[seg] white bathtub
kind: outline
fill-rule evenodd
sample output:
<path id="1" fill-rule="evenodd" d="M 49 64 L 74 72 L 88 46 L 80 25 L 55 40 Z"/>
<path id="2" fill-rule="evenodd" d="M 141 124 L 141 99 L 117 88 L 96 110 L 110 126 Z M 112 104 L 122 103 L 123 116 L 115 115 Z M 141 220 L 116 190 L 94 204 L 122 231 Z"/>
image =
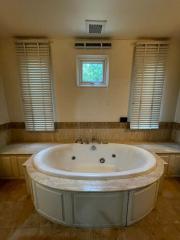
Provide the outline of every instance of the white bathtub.
<path id="1" fill-rule="evenodd" d="M 35 167 L 40 171 L 47 174 L 55 176 L 72 178 L 81 179 L 102 179 L 121 178 L 133 176 L 151 171 L 156 165 L 156 160 L 154 156 L 149 152 L 143 149 L 134 146 L 122 144 L 64 144 L 51 147 L 41 151 L 33 157 L 33 162 Z M 94 150 L 91 148 L 96 148 Z"/>

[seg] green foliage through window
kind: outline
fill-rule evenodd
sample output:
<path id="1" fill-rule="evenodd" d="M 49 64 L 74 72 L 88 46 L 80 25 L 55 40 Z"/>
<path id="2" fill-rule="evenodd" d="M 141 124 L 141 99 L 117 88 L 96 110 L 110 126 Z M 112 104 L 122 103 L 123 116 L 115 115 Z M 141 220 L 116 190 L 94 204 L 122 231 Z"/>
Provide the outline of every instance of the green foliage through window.
<path id="1" fill-rule="evenodd" d="M 87 82 L 98 83 L 102 83 L 103 81 L 103 63 L 101 62 L 99 63 L 82 63 L 82 82 Z"/>

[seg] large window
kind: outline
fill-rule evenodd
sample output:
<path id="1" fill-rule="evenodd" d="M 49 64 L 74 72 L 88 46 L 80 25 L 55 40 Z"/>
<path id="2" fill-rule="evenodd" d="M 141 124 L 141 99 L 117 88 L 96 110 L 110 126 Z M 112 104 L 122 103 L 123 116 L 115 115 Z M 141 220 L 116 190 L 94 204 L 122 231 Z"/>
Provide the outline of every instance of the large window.
<path id="1" fill-rule="evenodd" d="M 84 86 L 97 87 L 104 87 L 108 86 L 108 81 L 109 75 L 108 77 L 109 72 L 108 57 L 104 55 L 79 55 L 77 58 L 77 85 L 79 86 L 86 87 Z"/>
<path id="2" fill-rule="evenodd" d="M 166 67 L 168 47 L 168 42 L 156 42 L 138 42 L 135 47 L 134 64 L 133 66 L 132 83 L 131 91 L 130 108 L 129 116 L 130 120 L 130 129 L 155 129 L 159 128 L 159 122 L 161 103 L 162 94 L 163 90 L 163 86 L 166 75 Z"/>
<path id="3" fill-rule="evenodd" d="M 30 131 L 50 131 L 54 130 L 53 100 L 52 99 L 52 86 L 50 64 L 50 48 L 48 40 L 16 40 L 16 49 L 19 62 L 19 68 L 21 84 L 21 90 L 24 108 L 24 113 L 26 129 Z"/>

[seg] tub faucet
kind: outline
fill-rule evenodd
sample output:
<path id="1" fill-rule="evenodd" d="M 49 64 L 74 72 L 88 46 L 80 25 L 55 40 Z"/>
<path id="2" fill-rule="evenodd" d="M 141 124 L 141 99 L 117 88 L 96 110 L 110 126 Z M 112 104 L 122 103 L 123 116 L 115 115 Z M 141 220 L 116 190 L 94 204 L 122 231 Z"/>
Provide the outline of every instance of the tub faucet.
<path id="1" fill-rule="evenodd" d="M 75 143 L 78 143 L 83 144 L 83 142 L 82 138 L 79 138 L 75 140 Z"/>
<path id="2" fill-rule="evenodd" d="M 92 143 L 96 143 L 100 144 L 102 142 L 95 137 L 92 137 L 91 143 L 92 141 Z"/>

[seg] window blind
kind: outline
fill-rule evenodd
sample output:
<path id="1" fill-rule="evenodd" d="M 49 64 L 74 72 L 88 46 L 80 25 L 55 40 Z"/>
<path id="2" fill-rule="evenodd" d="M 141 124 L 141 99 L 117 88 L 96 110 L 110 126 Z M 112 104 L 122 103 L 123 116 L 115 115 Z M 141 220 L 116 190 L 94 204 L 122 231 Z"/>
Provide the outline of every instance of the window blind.
<path id="1" fill-rule="evenodd" d="M 159 42 L 140 42 L 136 43 L 135 49 L 133 70 L 132 79 L 131 97 L 130 108 L 130 129 L 155 129 L 159 128 L 159 122 L 161 103 L 162 94 L 163 90 L 163 86 L 166 74 L 168 49 L 168 43 L 164 41 Z"/>
<path id="2" fill-rule="evenodd" d="M 19 62 L 19 68 L 21 84 L 21 90 L 24 108 L 24 113 L 26 130 L 33 131 L 50 131 L 54 130 L 54 124 L 53 103 L 51 75 L 50 64 L 50 48 L 48 40 L 16 40 L 16 50 Z"/>

